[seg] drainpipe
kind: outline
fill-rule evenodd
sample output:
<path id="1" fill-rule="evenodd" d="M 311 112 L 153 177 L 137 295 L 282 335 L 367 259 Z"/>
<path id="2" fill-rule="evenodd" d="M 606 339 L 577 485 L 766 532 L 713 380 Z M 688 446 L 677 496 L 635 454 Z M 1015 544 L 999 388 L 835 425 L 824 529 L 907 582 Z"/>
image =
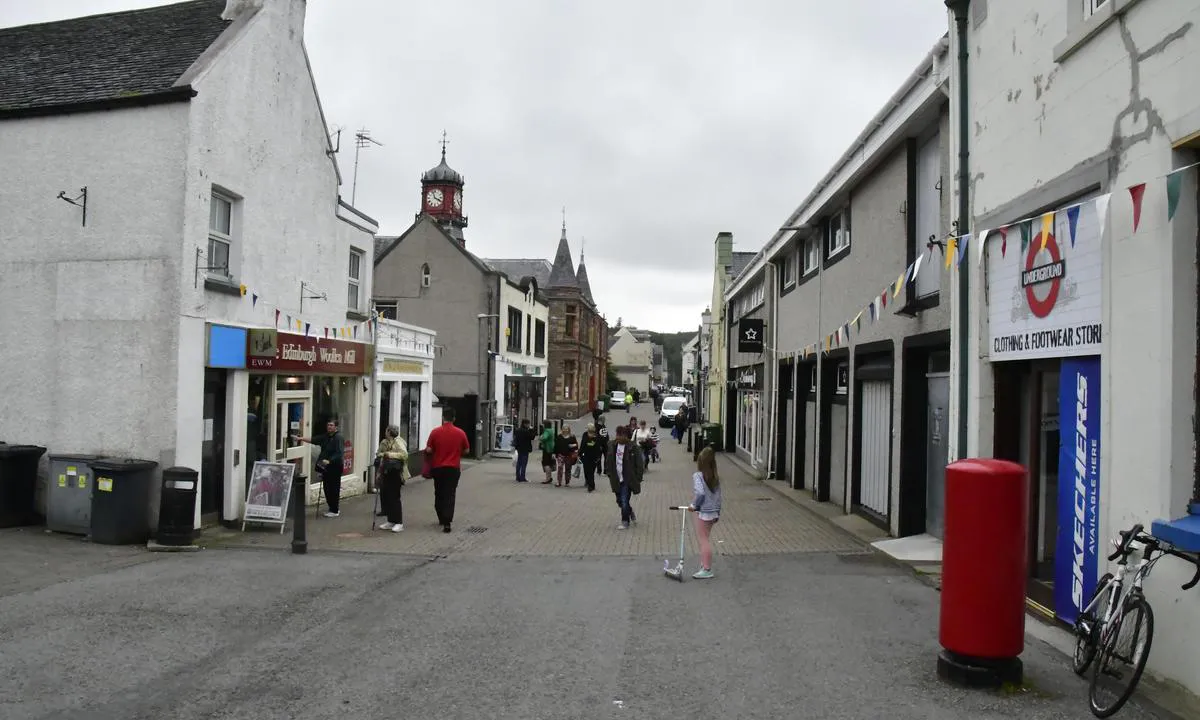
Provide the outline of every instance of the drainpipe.
<path id="1" fill-rule="evenodd" d="M 775 449 L 778 420 L 778 342 L 777 327 L 778 323 L 777 280 L 777 267 L 774 262 L 768 261 L 770 284 L 771 293 L 764 296 L 772 299 L 771 323 L 768 335 L 771 339 L 771 345 L 766 348 L 771 359 L 771 374 L 772 380 L 768 414 L 768 436 L 767 455 L 765 465 L 767 479 L 774 479 L 776 474 L 775 459 Z"/>
<path id="2" fill-rule="evenodd" d="M 379 312 L 373 299 L 369 303 L 371 318 L 370 322 L 373 336 L 373 347 L 371 372 L 370 413 L 368 446 L 371 460 L 375 457 L 380 437 L 385 429 L 380 427 L 380 414 L 379 400 L 380 396 L 379 381 L 379 367 L 381 363 L 378 353 L 379 343 Z M 367 468 L 367 493 L 373 493 L 377 491 L 377 479 L 373 462 Z"/>
<path id="3" fill-rule="evenodd" d="M 944 0 L 946 5 L 954 14 L 958 59 L 958 110 L 959 118 L 958 141 L 959 146 L 958 189 L 959 201 L 957 226 L 959 234 L 968 232 L 970 225 L 969 192 L 969 160 L 968 139 L 969 135 L 968 96 L 968 29 L 967 25 L 970 0 Z M 958 358 L 958 415 L 957 460 L 967 457 L 968 408 L 969 318 L 969 270 L 960 269 L 958 273 L 958 313 L 959 319 L 957 331 L 959 335 Z"/>

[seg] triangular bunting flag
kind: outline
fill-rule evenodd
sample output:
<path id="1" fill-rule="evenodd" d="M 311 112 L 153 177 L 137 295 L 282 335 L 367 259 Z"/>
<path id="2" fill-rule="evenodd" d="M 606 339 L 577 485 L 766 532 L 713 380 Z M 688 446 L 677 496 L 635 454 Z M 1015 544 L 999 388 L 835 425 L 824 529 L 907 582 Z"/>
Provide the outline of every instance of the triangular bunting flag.
<path id="1" fill-rule="evenodd" d="M 860 310 L 852 321 L 855 327 L 855 329 L 861 332 L 861 318 L 864 311 Z"/>
<path id="2" fill-rule="evenodd" d="M 247 286 L 244 284 L 240 284 L 239 287 L 240 295 L 244 297 L 247 293 Z"/>
<path id="3" fill-rule="evenodd" d="M 1081 206 L 1077 205 L 1067 209 L 1067 213 L 1070 244 L 1072 248 L 1075 246 L 1078 220 Z"/>
<path id="4" fill-rule="evenodd" d="M 1052 233 L 1053 233 L 1055 213 L 1053 211 L 1042 214 L 1041 221 L 1041 230 L 1040 235 L 1041 237 L 1039 250 L 1044 250 Z"/>
<path id="5" fill-rule="evenodd" d="M 308 336 L 310 330 L 311 324 L 309 323 L 305 323 L 304 330 L 304 336 Z"/>
<path id="6" fill-rule="evenodd" d="M 924 256 L 923 254 L 918 256 L 913 265 L 912 270 L 911 276 L 911 280 L 915 282 L 917 278 Z"/>
<path id="7" fill-rule="evenodd" d="M 1108 209 L 1111 198 L 1111 193 L 1098 196 L 1095 200 L 1095 204 L 1099 226 L 1099 232 L 1098 237 L 1103 238 L 1108 216 Z"/>
<path id="8" fill-rule="evenodd" d="M 870 303 L 868 307 L 869 314 L 869 318 L 872 323 L 875 321 L 876 313 L 876 299 L 873 299 Z"/>
<path id="9" fill-rule="evenodd" d="M 278 323 L 280 315 L 280 311 L 279 309 L 275 309 L 275 324 L 276 328 L 278 327 Z"/>
<path id="10" fill-rule="evenodd" d="M 1132 199 L 1133 205 L 1133 231 L 1136 232 L 1140 222 L 1140 218 L 1146 183 L 1140 183 L 1133 186 L 1128 189 Z"/>
<path id="11" fill-rule="evenodd" d="M 902 273 L 895 282 L 893 292 L 893 298 L 897 298 L 900 293 L 904 286 L 905 273 Z"/>
<path id="12" fill-rule="evenodd" d="M 257 294 L 252 294 L 252 307 L 255 307 L 257 302 L 258 296 Z"/>
<path id="13" fill-rule="evenodd" d="M 357 338 L 357 334 L 358 326 L 355 326 L 353 329 L 353 337 L 356 338 Z"/>
<path id="14" fill-rule="evenodd" d="M 956 262 L 956 266 L 961 264 L 962 261 L 966 254 L 972 234 L 968 233 L 961 236 L 958 246 L 958 250 Z"/>
<path id="15" fill-rule="evenodd" d="M 1007 236 L 1009 228 L 1008 225 L 997 230 L 1000 234 L 1002 239 L 1001 246 L 1001 253 L 1003 259 L 1006 255 L 1007 243 Z"/>
<path id="16" fill-rule="evenodd" d="M 986 249 L 986 241 L 988 234 L 992 231 L 988 230 L 983 230 L 979 241 L 977 241 L 977 266 L 981 266 L 985 249 Z"/>
<path id="17" fill-rule="evenodd" d="M 324 336 L 327 340 L 329 338 L 329 334 L 330 328 L 325 326 L 324 331 Z"/>
<path id="18" fill-rule="evenodd" d="M 1177 210 L 1181 192 L 1183 176 L 1183 170 L 1177 170 L 1167 176 L 1168 219 L 1168 221 L 1172 220 Z"/>
<path id="19" fill-rule="evenodd" d="M 886 288 L 881 295 L 880 298 L 882 304 L 882 308 L 887 308 L 887 300 L 888 292 Z"/>
<path id="20" fill-rule="evenodd" d="M 1021 235 L 1021 249 L 1023 253 L 1028 247 L 1031 241 L 1032 229 L 1032 220 L 1026 220 L 1019 223 L 1019 228 Z"/>
<path id="21" fill-rule="evenodd" d="M 955 258 L 958 239 L 952 236 L 947 239 L 944 266 L 946 269 L 950 268 L 954 257 Z"/>
<path id="22" fill-rule="evenodd" d="M 293 325 L 293 323 L 292 316 L 288 315 L 286 316 L 287 320 L 288 329 L 290 330 Z"/>

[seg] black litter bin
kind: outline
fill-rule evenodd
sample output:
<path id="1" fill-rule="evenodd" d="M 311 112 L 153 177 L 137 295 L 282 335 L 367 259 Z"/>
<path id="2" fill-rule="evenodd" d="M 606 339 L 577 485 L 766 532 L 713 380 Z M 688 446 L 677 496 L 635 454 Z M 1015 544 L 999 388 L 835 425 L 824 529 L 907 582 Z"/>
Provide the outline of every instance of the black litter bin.
<path id="1" fill-rule="evenodd" d="M 162 471 L 159 511 L 156 539 L 159 544 L 169 546 L 186 546 L 191 544 L 194 538 L 194 520 L 198 482 L 198 471 L 185 467 L 173 467 Z"/>
<path id="2" fill-rule="evenodd" d="M 10 445 L 0 441 L 0 528 L 34 525 L 41 523 L 36 508 L 37 471 L 40 458 L 46 451 L 44 447 L 28 445 Z"/>
<path id="3" fill-rule="evenodd" d="M 90 464 L 96 484 L 92 497 L 91 520 L 91 540 L 96 543 L 114 545 L 147 543 L 149 536 L 149 525 L 150 489 L 156 462 L 136 459 L 117 459 L 107 458 Z"/>

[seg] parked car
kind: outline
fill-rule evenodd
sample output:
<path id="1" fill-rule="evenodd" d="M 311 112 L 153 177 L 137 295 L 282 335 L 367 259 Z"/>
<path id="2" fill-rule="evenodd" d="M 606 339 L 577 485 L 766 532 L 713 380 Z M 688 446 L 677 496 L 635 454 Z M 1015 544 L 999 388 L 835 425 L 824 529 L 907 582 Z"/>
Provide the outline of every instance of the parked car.
<path id="1" fill-rule="evenodd" d="M 674 423 L 675 418 L 680 410 L 686 403 L 686 398 L 679 396 L 669 396 L 663 400 L 658 422 L 660 427 L 671 427 Z"/>
<path id="2" fill-rule="evenodd" d="M 610 393 L 610 400 L 609 405 L 613 408 L 625 408 L 626 406 L 625 400 L 626 394 L 624 390 L 615 390 Z"/>

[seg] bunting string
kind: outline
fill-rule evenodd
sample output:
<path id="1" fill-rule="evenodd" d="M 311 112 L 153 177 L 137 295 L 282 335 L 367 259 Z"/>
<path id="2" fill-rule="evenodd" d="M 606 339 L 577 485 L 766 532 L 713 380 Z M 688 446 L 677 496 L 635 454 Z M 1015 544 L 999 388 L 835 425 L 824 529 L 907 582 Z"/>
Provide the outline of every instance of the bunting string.
<path id="1" fill-rule="evenodd" d="M 907 285 L 916 282 L 926 255 L 932 253 L 934 247 L 941 246 L 944 256 L 944 269 L 952 273 L 958 270 L 968 253 L 973 233 L 947 234 L 941 242 L 930 242 L 927 247 L 893 282 L 889 282 L 864 305 L 849 315 L 851 319 L 839 323 L 832 332 L 820 331 L 819 340 L 791 352 L 791 356 L 806 359 L 819 353 L 825 354 L 839 347 L 850 346 L 851 328 L 862 334 L 864 322 L 868 327 L 883 319 L 890 299 L 895 301 Z M 1005 225 L 980 231 L 974 244 L 978 264 L 982 264 L 988 240 L 999 237 L 1001 258 L 1007 254 L 1009 232 L 1016 226 L 1020 234 L 1021 250 L 1025 252 L 1036 239 L 1039 243 L 1039 250 L 1045 250 L 1059 214 L 1065 213 L 1070 245 L 1074 249 L 1081 207 L 1090 205 L 1095 208 L 1099 222 L 1098 237 L 1103 238 L 1112 196 L 1110 192 L 1059 209 L 1016 220 Z M 1151 182 L 1165 180 L 1166 218 L 1170 223 L 1176 215 L 1181 197 L 1184 172 L 1200 166 L 1200 161 L 1174 169 L 1147 182 L 1138 183 L 1127 188 L 1130 203 L 1133 233 L 1137 233 L 1141 223 L 1147 188 Z M 1034 237 L 1035 222 L 1038 232 Z"/>

